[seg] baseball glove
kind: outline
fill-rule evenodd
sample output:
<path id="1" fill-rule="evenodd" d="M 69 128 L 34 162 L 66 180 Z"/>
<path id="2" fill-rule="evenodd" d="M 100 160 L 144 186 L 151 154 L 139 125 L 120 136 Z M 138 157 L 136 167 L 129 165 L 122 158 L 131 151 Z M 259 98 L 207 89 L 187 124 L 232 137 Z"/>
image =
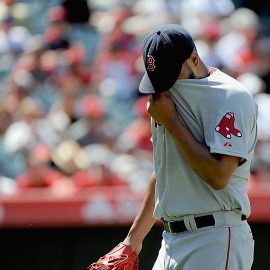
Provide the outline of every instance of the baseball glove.
<path id="1" fill-rule="evenodd" d="M 90 265 L 89 264 L 88 270 L 138 270 L 139 260 L 138 261 L 138 256 L 132 251 L 130 247 L 123 244 L 124 243 L 119 243 L 117 246 L 108 253 L 100 258 L 99 259 L 98 261 Z"/>

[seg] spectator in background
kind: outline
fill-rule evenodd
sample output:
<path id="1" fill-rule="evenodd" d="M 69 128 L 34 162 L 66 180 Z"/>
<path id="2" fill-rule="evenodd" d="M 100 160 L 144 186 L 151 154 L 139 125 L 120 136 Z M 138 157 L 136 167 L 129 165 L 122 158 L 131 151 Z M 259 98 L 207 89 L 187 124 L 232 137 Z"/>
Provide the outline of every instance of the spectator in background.
<path id="1" fill-rule="evenodd" d="M 268 36 L 263 36 L 265 37 L 260 37 L 257 41 L 255 45 L 256 59 L 256 67 L 254 70 L 255 74 L 257 74 L 263 80 L 266 85 L 266 87 L 265 92 L 269 94 L 270 94 L 270 37 Z"/>
<path id="2" fill-rule="evenodd" d="M 5 90 L 5 94 L 3 97 L 7 109 L 12 115 L 12 120 L 15 121 L 19 112 L 20 105 L 24 98 L 26 98 L 30 96 L 30 92 L 32 88 L 32 85 L 33 81 L 32 76 L 28 73 L 23 70 L 9 77 L 4 90 Z"/>
<path id="3" fill-rule="evenodd" d="M 15 25 L 14 19 L 10 13 L 6 12 L 6 13 L 0 15 L 0 68 L 0 72 L 5 74 L 10 71 L 22 53 L 27 49 L 28 43 L 32 36 L 31 32 L 27 28 L 23 26 L 19 26 Z"/>
<path id="4" fill-rule="evenodd" d="M 15 152 L 20 151 L 25 152 L 38 142 L 39 136 L 39 132 L 43 132 L 38 129 L 38 124 L 39 120 L 43 118 L 43 108 L 40 102 L 29 97 L 25 97 L 21 102 L 16 116 L 16 120 L 9 126 L 4 136 L 3 140 L 5 148 L 11 152 L 15 153 Z"/>
<path id="5" fill-rule="evenodd" d="M 88 4 L 88 1 L 86 0 L 77 0 L 75 3 L 74 0 L 65 0 L 63 1 L 62 2 L 62 6 L 65 8 L 66 12 L 66 19 L 69 24 L 75 24 L 84 23 L 88 23 L 89 19 L 91 15 L 91 10 Z"/>
<path id="6" fill-rule="evenodd" d="M 257 75 L 253 73 L 242 73 L 237 79 L 251 92 L 258 107 L 258 117 L 257 121 L 258 135 L 258 141 L 255 149 L 255 153 L 253 162 L 251 168 L 251 187 L 256 187 L 256 183 L 266 183 L 270 184 L 270 149 L 269 145 L 270 141 L 270 95 L 264 91 L 266 90 L 266 85 L 262 78 Z"/>
<path id="7" fill-rule="evenodd" d="M 239 8 L 234 11 L 229 17 L 226 22 L 228 28 L 216 43 L 215 49 L 219 56 L 222 62 L 223 69 L 227 71 L 230 74 L 235 77 L 240 75 L 241 73 L 253 71 L 255 66 L 256 58 L 254 50 L 254 44 L 256 43 L 258 30 L 259 30 L 259 19 L 255 12 L 251 10 L 244 8 Z"/>
<path id="8" fill-rule="evenodd" d="M 65 139 L 58 144 L 55 148 L 52 153 L 52 161 L 54 165 L 58 168 L 58 170 L 68 177 L 72 176 L 74 173 L 80 170 L 84 170 L 88 168 L 89 164 L 89 158 L 85 149 L 82 148 L 75 140 L 71 139 Z"/>
<path id="9" fill-rule="evenodd" d="M 88 94 L 81 99 L 78 104 L 78 111 L 80 115 L 80 119 L 73 124 L 70 128 L 70 133 L 82 147 L 97 143 L 101 143 L 109 147 L 109 148 L 113 148 L 118 134 L 117 127 L 116 123 L 112 122 L 107 116 L 107 113 L 104 102 L 102 100 L 98 95 L 94 94 Z"/>
<path id="10" fill-rule="evenodd" d="M 126 186 L 129 184 L 126 179 L 121 178 L 120 174 L 117 171 L 113 171 L 111 167 L 112 160 L 114 156 L 113 152 L 105 145 L 101 144 L 92 144 L 85 148 L 87 152 L 89 157 L 89 165 L 87 169 L 83 170 L 79 170 L 73 174 L 72 178 L 73 178 L 75 186 L 80 187 L 109 186 Z"/>
<path id="11" fill-rule="evenodd" d="M 123 8 L 114 10 L 107 14 L 112 18 L 112 28 L 103 34 L 98 45 L 98 49 L 96 59 L 94 66 L 95 82 L 98 85 L 104 81 L 109 79 L 113 82 L 117 98 L 122 102 L 134 98 L 134 93 L 137 86 L 134 71 L 134 62 L 135 60 L 132 53 L 134 49 L 135 36 L 124 31 L 123 24 L 125 21 L 131 14 L 129 10 Z"/>
<path id="12" fill-rule="evenodd" d="M 49 164 L 51 152 L 47 145 L 38 144 L 30 150 L 27 165 L 26 171 L 22 174 L 16 177 L 17 184 L 19 190 L 27 188 L 37 188 L 52 187 L 56 185 L 59 181 L 63 181 L 65 177 L 62 173 L 50 167 Z"/>
<path id="13" fill-rule="evenodd" d="M 130 150 L 128 150 L 134 154 L 134 151 L 141 150 L 150 151 L 148 152 L 152 153 L 152 144 L 150 140 L 151 136 L 151 128 L 149 116 L 147 109 L 148 96 L 142 96 L 135 101 L 133 109 L 133 112 L 135 116 L 135 120 L 127 126 L 120 138 L 119 144 L 124 145 L 128 145 Z"/>
<path id="14" fill-rule="evenodd" d="M 262 142 L 266 141 L 266 142 L 270 141 L 270 96 L 266 91 L 266 85 L 263 80 L 262 78 L 261 78 L 257 75 L 253 73 L 244 73 L 239 76 L 238 75 L 238 80 L 243 83 L 253 96 L 256 103 L 257 103 L 258 109 L 258 118 L 257 122 L 258 130 L 258 139 L 259 143 Z"/>
<path id="15" fill-rule="evenodd" d="M 64 50 L 69 48 L 70 44 L 69 38 L 68 33 L 69 35 L 69 29 L 68 24 L 66 20 L 67 16 L 67 13 L 64 7 L 60 6 L 56 6 L 51 8 L 50 8 L 47 14 L 48 21 L 49 23 L 48 27 L 44 30 L 44 40 L 46 48 L 50 50 L 59 50 L 63 49 Z"/>
<path id="16" fill-rule="evenodd" d="M 110 80 L 114 86 L 114 90 L 116 98 L 120 101 L 124 102 L 134 98 L 135 89 L 135 83 L 136 81 L 133 72 L 133 64 L 134 64 L 132 55 L 121 50 L 116 43 L 112 43 L 108 49 L 100 53 L 97 58 L 94 70 L 95 77 L 97 85 L 101 84 L 106 80 Z"/>
<path id="17" fill-rule="evenodd" d="M 220 21 L 217 19 L 213 19 L 206 23 L 203 28 L 201 32 L 198 36 L 196 42 L 196 46 L 201 55 L 203 60 L 211 66 L 218 67 L 216 68 L 221 68 L 223 67 L 221 59 L 215 48 L 217 42 L 220 38 L 222 34 L 221 26 L 220 25 Z"/>
<path id="18" fill-rule="evenodd" d="M 0 138 L 4 135 L 12 121 L 12 118 L 10 113 L 7 109 L 6 105 L 3 101 L 1 102 L 0 103 Z"/>
<path id="19" fill-rule="evenodd" d="M 56 88 L 57 86 L 58 93 L 60 97 L 54 104 L 51 109 L 50 113 L 54 114 L 55 112 L 59 111 L 66 115 L 69 119 L 69 122 L 72 123 L 78 120 L 78 116 L 76 112 L 76 102 L 78 102 L 82 96 L 86 94 L 89 90 L 89 86 L 91 78 L 90 68 L 84 62 L 85 56 L 85 52 L 84 47 L 80 44 L 74 44 L 66 50 L 63 51 L 60 55 L 52 51 L 48 51 L 55 57 L 56 72 L 54 78 Z"/>
<path id="20" fill-rule="evenodd" d="M 24 74 L 25 78 L 28 77 L 29 84 L 28 85 L 28 92 L 31 97 L 39 99 L 42 103 L 44 107 L 45 113 L 49 112 L 51 108 L 58 99 L 59 101 L 59 92 L 56 85 L 56 78 L 58 78 L 58 69 L 60 56 L 54 51 L 50 50 L 48 51 L 46 50 L 41 36 L 34 36 L 31 40 L 28 48 L 25 52 L 16 63 L 10 76 L 11 78 L 19 76 L 16 74 Z"/>
<path id="21" fill-rule="evenodd" d="M 59 72 L 57 80 L 58 86 L 61 92 L 63 93 L 64 97 L 69 97 L 75 100 L 82 96 L 90 90 L 91 75 L 91 71 L 88 65 L 84 62 L 85 56 L 85 50 L 82 44 L 73 44 L 71 47 L 63 52 L 61 62 L 62 60 L 62 68 Z"/>
<path id="22" fill-rule="evenodd" d="M 148 96 L 141 96 L 136 100 L 132 109 L 132 112 L 134 116 L 134 120 L 129 124 L 126 127 L 117 141 L 115 148 L 117 155 L 114 159 L 112 166 L 120 175 L 124 179 L 128 182 L 130 187 L 136 190 L 143 190 L 146 188 L 146 184 L 147 174 L 151 173 L 152 167 L 152 153 L 151 130 L 151 126 L 148 112 L 147 111 L 147 106 Z"/>
<path id="23" fill-rule="evenodd" d="M 108 19 L 108 23 L 110 23 L 110 25 L 108 25 L 108 29 L 106 29 L 101 38 L 99 46 L 99 49 L 101 53 L 105 51 L 105 52 L 109 50 L 113 44 L 121 51 L 124 52 L 129 53 L 133 50 L 134 46 L 135 38 L 134 34 L 125 31 L 124 24 L 128 18 L 133 15 L 132 11 L 127 8 L 116 8 L 107 12 L 106 17 Z"/>
<path id="24" fill-rule="evenodd" d="M 251 189 L 260 190 L 262 187 L 262 191 L 267 191 L 270 187 L 270 154 L 269 156 L 270 150 L 270 140 L 264 141 L 260 140 L 257 144 L 254 159 L 251 166 L 251 172 L 249 188 Z"/>
<path id="25" fill-rule="evenodd" d="M 15 59 L 27 48 L 28 42 L 31 39 L 32 35 L 28 29 L 22 26 L 16 26 L 15 23 L 14 19 L 11 14 L 7 13 L 5 15 L 4 13 L 0 19 L 1 32 L 0 30 L 0 55 L 8 54 L 12 54 L 15 58 Z"/>
<path id="26" fill-rule="evenodd" d="M 127 8 L 115 8 L 96 19 L 96 27 L 100 27 L 101 31 L 101 36 L 97 46 L 97 51 L 95 60 L 93 64 L 92 75 L 92 82 L 97 89 L 97 92 L 105 102 L 107 108 L 108 116 L 119 125 L 119 134 L 132 120 L 133 116 L 130 109 L 137 98 L 137 93 L 136 89 L 138 84 L 140 74 L 137 67 L 137 61 L 139 57 L 138 53 L 137 36 L 126 28 L 124 26 L 127 21 L 133 13 Z M 102 21 L 109 22 L 104 25 Z"/>
<path id="27" fill-rule="evenodd" d="M 256 184 L 266 184 L 270 185 L 270 164 L 269 160 L 264 160 L 258 157 L 256 157 L 251 167 L 251 175 L 250 177 L 251 183 L 249 184 L 255 188 L 256 188 Z"/>

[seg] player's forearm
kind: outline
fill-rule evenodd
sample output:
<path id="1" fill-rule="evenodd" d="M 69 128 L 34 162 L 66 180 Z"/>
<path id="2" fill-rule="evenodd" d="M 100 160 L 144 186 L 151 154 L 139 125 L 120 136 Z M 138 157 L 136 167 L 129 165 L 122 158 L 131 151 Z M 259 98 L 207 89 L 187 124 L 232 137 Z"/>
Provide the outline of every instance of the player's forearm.
<path id="1" fill-rule="evenodd" d="M 223 157 L 221 156 L 212 155 L 209 151 L 208 147 L 204 144 L 199 142 L 193 135 L 187 127 L 185 127 L 181 120 L 177 117 L 166 126 L 166 128 L 170 133 L 173 137 L 177 144 L 179 149 L 187 161 L 196 173 L 207 183 L 215 189 L 219 189 L 224 188 L 229 181 L 232 175 L 232 170 L 228 166 Z"/>
<path id="2" fill-rule="evenodd" d="M 154 204 L 155 188 L 155 177 L 153 173 L 150 178 L 150 180 L 142 205 L 136 217 L 126 238 L 124 242 L 125 243 L 131 246 L 131 248 L 136 252 L 134 253 L 139 253 L 141 248 L 142 242 L 154 224 L 155 223 L 155 219 L 153 217 Z"/>

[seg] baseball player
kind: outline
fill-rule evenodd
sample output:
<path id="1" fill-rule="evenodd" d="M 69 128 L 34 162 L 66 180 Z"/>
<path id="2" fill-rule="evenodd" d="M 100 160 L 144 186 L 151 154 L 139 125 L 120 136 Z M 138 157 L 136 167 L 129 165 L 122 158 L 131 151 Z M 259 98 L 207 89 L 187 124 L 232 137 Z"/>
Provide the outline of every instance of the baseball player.
<path id="1" fill-rule="evenodd" d="M 157 27 L 147 35 L 142 44 L 142 51 L 146 72 L 139 86 L 140 93 L 149 94 L 148 111 L 151 116 L 152 126 L 152 140 L 154 152 L 154 172 L 150 178 L 149 185 L 141 208 L 123 244 L 138 255 L 142 248 L 143 240 L 157 219 L 163 221 L 164 227 L 162 245 L 152 270 L 195 270 L 199 269 L 216 270 L 250 270 L 253 260 L 254 242 L 252 233 L 246 219 L 250 214 L 250 206 L 247 193 L 247 187 L 251 161 L 256 141 L 256 130 L 257 108 L 247 89 L 233 78 L 214 68 L 206 66 L 200 58 L 192 38 L 188 32 L 179 25 L 170 24 Z"/>

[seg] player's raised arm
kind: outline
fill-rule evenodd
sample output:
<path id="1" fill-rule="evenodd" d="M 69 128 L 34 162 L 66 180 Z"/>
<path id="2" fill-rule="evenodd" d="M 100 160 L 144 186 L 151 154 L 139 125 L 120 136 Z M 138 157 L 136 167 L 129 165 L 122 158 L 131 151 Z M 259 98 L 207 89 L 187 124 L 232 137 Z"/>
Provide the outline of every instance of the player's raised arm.
<path id="1" fill-rule="evenodd" d="M 149 112 L 156 122 L 166 127 L 166 128 L 173 137 L 180 151 L 196 173 L 207 183 L 214 189 L 222 189 L 227 185 L 231 177 L 238 166 L 240 159 L 239 157 L 211 154 L 207 146 L 197 141 L 188 128 L 183 123 L 176 112 L 175 106 L 170 96 L 170 92 L 162 92 L 164 93 L 156 94 L 150 97 L 148 109 Z"/>

